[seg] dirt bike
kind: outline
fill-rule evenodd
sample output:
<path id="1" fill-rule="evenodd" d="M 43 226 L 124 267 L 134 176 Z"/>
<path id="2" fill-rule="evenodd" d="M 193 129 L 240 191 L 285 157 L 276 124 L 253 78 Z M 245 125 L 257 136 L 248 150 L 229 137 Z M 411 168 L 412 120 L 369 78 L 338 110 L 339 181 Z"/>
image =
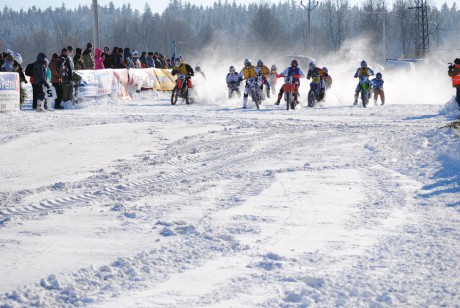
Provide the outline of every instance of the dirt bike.
<path id="1" fill-rule="evenodd" d="M 310 89 L 308 93 L 308 107 L 314 107 L 316 103 L 323 100 L 324 99 L 325 89 L 325 85 L 323 81 L 321 80 L 320 76 L 314 76 L 312 77 L 312 81 L 310 84 Z"/>
<path id="2" fill-rule="evenodd" d="M 371 84 L 369 78 L 369 76 L 361 76 L 360 79 L 359 86 L 361 94 L 361 98 L 363 105 L 364 108 L 366 108 L 371 97 L 372 93 L 372 89 Z"/>
<path id="3" fill-rule="evenodd" d="M 297 99 L 298 93 L 298 85 L 295 81 L 294 83 L 292 76 L 290 77 L 285 77 L 283 86 L 284 94 L 284 99 L 286 102 L 286 110 L 292 109 L 296 109 L 295 108 L 298 103 Z"/>
<path id="4" fill-rule="evenodd" d="M 228 98 L 231 99 L 235 91 L 237 94 L 239 99 L 241 96 L 240 87 L 240 83 L 235 81 L 233 81 L 228 84 Z"/>
<path id="5" fill-rule="evenodd" d="M 176 81 L 176 85 L 173 90 L 172 92 L 171 99 L 171 103 L 172 105 L 176 105 L 178 98 L 185 99 L 186 104 L 190 104 L 194 103 L 195 100 L 193 96 L 192 90 L 190 86 L 191 82 L 189 79 L 187 79 L 185 75 L 179 75 Z"/>
<path id="6" fill-rule="evenodd" d="M 247 83 L 248 81 L 249 92 L 251 96 L 251 97 L 255 104 L 257 109 L 260 109 L 260 105 L 262 98 L 262 94 L 260 89 L 261 83 L 261 81 L 258 76 L 254 78 L 248 79 Z"/>

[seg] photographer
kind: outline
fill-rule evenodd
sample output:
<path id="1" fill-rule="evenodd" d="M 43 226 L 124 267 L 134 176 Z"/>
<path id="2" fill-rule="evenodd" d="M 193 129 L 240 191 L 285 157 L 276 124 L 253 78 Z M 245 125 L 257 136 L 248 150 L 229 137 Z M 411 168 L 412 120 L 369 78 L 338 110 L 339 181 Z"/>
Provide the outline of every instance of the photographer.
<path id="1" fill-rule="evenodd" d="M 448 74 L 451 78 L 452 76 L 452 81 L 453 87 L 456 87 L 456 100 L 460 108 L 460 58 L 456 58 L 454 62 L 454 64 L 450 64 L 449 67 Z"/>

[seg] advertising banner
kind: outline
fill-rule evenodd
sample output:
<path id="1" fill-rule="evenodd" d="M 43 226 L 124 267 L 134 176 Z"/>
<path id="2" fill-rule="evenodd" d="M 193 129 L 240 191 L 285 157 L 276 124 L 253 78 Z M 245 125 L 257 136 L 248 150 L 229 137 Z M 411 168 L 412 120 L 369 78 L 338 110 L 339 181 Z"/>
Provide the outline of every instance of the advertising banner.
<path id="1" fill-rule="evenodd" d="M 1 72 L 0 75 L 0 111 L 16 111 L 20 110 L 20 88 L 19 73 Z"/>

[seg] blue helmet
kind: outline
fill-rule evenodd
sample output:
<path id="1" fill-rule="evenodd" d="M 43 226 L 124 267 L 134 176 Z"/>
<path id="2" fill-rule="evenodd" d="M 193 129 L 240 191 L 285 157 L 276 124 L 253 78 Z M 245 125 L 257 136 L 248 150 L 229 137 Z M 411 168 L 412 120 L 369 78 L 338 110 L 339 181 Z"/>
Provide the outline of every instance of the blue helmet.
<path id="1" fill-rule="evenodd" d="M 364 59 L 362 62 L 361 60 L 361 66 L 362 68 L 366 68 L 367 67 L 367 63 Z"/>
<path id="2" fill-rule="evenodd" d="M 376 75 L 377 80 L 378 79 L 382 79 L 382 75 L 379 71 Z"/>
<path id="3" fill-rule="evenodd" d="M 262 67 L 263 65 L 263 61 L 262 60 L 258 60 L 257 65 L 258 67 Z"/>

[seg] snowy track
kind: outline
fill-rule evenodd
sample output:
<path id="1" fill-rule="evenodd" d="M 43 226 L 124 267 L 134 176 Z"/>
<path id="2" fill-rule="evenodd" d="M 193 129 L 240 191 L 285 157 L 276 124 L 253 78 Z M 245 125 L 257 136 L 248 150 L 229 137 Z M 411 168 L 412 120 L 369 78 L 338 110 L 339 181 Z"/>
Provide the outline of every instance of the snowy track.
<path id="1" fill-rule="evenodd" d="M 401 306 L 454 305 L 460 303 L 459 222 L 458 201 L 460 197 L 457 165 L 445 157 L 447 146 L 457 141 L 451 132 L 438 130 L 448 119 L 437 114 L 439 107 L 427 105 L 407 106 L 391 105 L 380 108 L 332 107 L 286 111 L 268 104 L 260 111 L 213 105 L 170 106 L 161 101 L 152 103 L 120 104 L 44 114 L 25 112 L 14 115 L 0 114 L 0 168 L 0 277 L 0 305 L 57 307 L 87 305 L 97 307 L 251 307 L 346 306 L 351 307 L 389 305 Z"/>

